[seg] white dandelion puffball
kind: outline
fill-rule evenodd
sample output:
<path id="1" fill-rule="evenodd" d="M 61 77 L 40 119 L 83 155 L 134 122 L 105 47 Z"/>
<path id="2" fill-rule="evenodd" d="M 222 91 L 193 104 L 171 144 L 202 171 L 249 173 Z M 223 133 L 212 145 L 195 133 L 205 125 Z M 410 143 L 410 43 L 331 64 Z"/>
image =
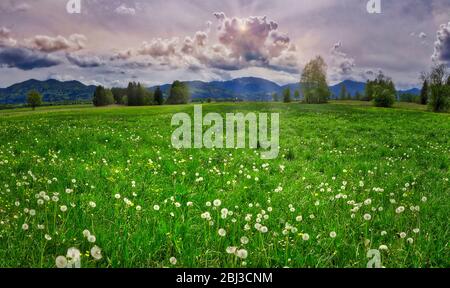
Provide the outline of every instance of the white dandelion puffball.
<path id="1" fill-rule="evenodd" d="M 169 261 L 172 265 L 176 265 L 177 263 L 177 259 L 175 257 L 171 257 L 169 260 Z"/>
<path id="2" fill-rule="evenodd" d="M 44 238 L 48 241 L 52 240 L 52 237 L 50 235 L 46 234 L 45 234 Z"/>
<path id="3" fill-rule="evenodd" d="M 387 246 L 385 245 L 380 245 L 379 250 L 384 251 L 388 251 L 389 250 Z"/>
<path id="4" fill-rule="evenodd" d="M 227 247 L 226 252 L 229 254 L 235 254 L 237 250 L 237 247 Z"/>
<path id="5" fill-rule="evenodd" d="M 72 247 L 73 248 L 69 248 L 67 252 L 67 258 L 74 260 L 79 260 L 81 255 L 80 251 L 76 248 Z"/>
<path id="6" fill-rule="evenodd" d="M 222 203 L 221 200 L 218 199 L 213 201 L 213 205 L 216 207 L 220 207 Z"/>
<path id="7" fill-rule="evenodd" d="M 89 204 L 90 207 L 95 208 L 96 208 L 96 203 L 92 201 L 90 201 Z"/>
<path id="8" fill-rule="evenodd" d="M 86 238 L 90 236 L 91 235 L 90 231 L 86 229 L 86 230 L 83 231 L 83 236 Z"/>
<path id="9" fill-rule="evenodd" d="M 93 235 L 89 235 L 87 238 L 87 240 L 91 243 L 95 243 L 96 241 L 96 237 Z"/>
<path id="10" fill-rule="evenodd" d="M 245 245 L 249 243 L 249 238 L 245 236 L 242 236 L 240 240 L 243 245 Z"/>
<path id="11" fill-rule="evenodd" d="M 330 237 L 332 238 L 336 238 L 337 237 L 337 233 L 333 231 L 333 232 L 330 233 Z"/>
<path id="12" fill-rule="evenodd" d="M 407 234 L 405 232 L 402 232 L 401 231 L 400 236 L 402 239 L 406 238 Z"/>
<path id="13" fill-rule="evenodd" d="M 219 236 L 223 237 L 227 236 L 225 235 L 227 234 L 225 229 L 222 228 L 218 230 L 218 232 Z"/>
<path id="14" fill-rule="evenodd" d="M 399 214 L 403 213 L 405 211 L 405 207 L 401 206 L 396 209 L 396 213 Z"/>
<path id="15" fill-rule="evenodd" d="M 247 250 L 243 249 L 241 249 L 237 251 L 236 254 L 237 257 L 242 259 L 246 259 L 248 257 L 248 253 Z"/>
<path id="16" fill-rule="evenodd" d="M 113 196 L 117 199 L 120 199 L 121 197 L 121 195 L 119 194 L 115 194 L 115 196 Z"/>
<path id="17" fill-rule="evenodd" d="M 413 244 L 414 243 L 414 239 L 412 238 L 408 238 L 407 241 L 409 244 Z"/>
<path id="18" fill-rule="evenodd" d="M 96 260 L 98 260 L 102 259 L 101 249 L 97 246 L 94 246 L 91 250 L 90 252 L 92 257 Z"/>
<path id="19" fill-rule="evenodd" d="M 305 233 L 306 234 L 303 234 L 302 238 L 304 241 L 308 241 L 310 238 L 309 234 Z"/>
<path id="20" fill-rule="evenodd" d="M 142 207 L 138 205 L 137 207 L 136 205 L 136 210 L 139 211 L 143 210 L 142 209 Z"/>
<path id="21" fill-rule="evenodd" d="M 159 211 L 160 210 L 160 206 L 158 205 L 154 205 L 153 209 L 156 211 Z"/>
<path id="22" fill-rule="evenodd" d="M 365 214 L 364 217 L 364 218 L 366 221 L 370 221 L 372 218 L 373 217 L 369 214 Z"/>
<path id="23" fill-rule="evenodd" d="M 68 209 L 66 205 L 64 205 L 60 207 L 61 212 L 63 212 L 63 213 L 67 211 L 67 209 Z"/>
<path id="24" fill-rule="evenodd" d="M 22 225 L 22 229 L 25 231 L 27 231 L 29 229 L 29 225 L 25 223 Z"/>
<path id="25" fill-rule="evenodd" d="M 66 268 L 68 263 L 67 259 L 65 258 L 67 257 L 62 256 L 58 256 L 55 261 L 57 269 L 58 268 Z"/>

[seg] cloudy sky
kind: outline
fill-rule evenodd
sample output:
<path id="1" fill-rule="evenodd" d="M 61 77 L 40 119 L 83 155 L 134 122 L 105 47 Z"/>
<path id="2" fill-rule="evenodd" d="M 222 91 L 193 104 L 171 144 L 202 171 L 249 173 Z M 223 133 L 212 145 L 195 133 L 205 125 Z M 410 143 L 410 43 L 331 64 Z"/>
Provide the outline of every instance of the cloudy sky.
<path id="1" fill-rule="evenodd" d="M 450 0 L 381 0 L 381 14 L 369 14 L 366 8 L 368 0 L 148 0 L 81 0 L 81 14 L 69 14 L 66 10 L 67 0 L 0 0 L 0 88 L 32 78 L 42 80 L 52 78 L 60 80 L 78 80 L 87 84 L 102 84 L 108 86 L 123 86 L 131 80 L 151 85 L 171 82 L 176 79 L 185 80 L 225 80 L 245 76 L 263 77 L 281 84 L 298 82 L 303 66 L 316 55 L 322 55 L 328 64 L 328 80 L 333 84 L 345 79 L 366 80 L 381 71 L 393 78 L 399 88 L 421 86 L 418 80 L 421 71 L 427 71 L 433 62 L 450 62 Z"/>

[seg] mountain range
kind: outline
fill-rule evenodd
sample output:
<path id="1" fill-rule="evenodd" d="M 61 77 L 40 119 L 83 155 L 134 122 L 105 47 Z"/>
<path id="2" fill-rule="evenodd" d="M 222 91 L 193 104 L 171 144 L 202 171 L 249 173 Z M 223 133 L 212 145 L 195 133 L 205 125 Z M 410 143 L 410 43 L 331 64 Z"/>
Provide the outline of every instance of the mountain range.
<path id="1" fill-rule="evenodd" d="M 214 81 L 210 82 L 194 81 L 185 82 L 189 87 L 193 99 L 197 100 L 210 98 L 227 100 L 238 99 L 248 101 L 271 101 L 273 93 L 277 93 L 281 97 L 283 90 L 289 87 L 293 96 L 296 90 L 300 91 L 301 88 L 299 83 L 280 85 L 274 82 L 260 78 L 252 77 L 246 77 L 225 81 Z M 26 95 L 31 90 L 36 90 L 42 94 L 44 102 L 86 101 L 91 101 L 96 86 L 87 86 L 80 82 L 76 81 L 67 81 L 63 82 L 51 79 L 44 81 L 40 81 L 32 79 L 6 88 L 0 89 L 0 104 L 21 104 L 26 103 Z M 347 90 L 350 95 L 355 96 L 358 92 L 363 96 L 365 89 L 366 83 L 349 80 L 346 80 L 336 85 L 330 86 L 330 90 L 332 94 L 332 99 L 336 99 L 340 93 L 342 86 L 345 85 Z M 416 88 L 398 92 L 402 94 L 408 93 L 416 95 L 420 95 L 420 90 Z M 171 84 L 166 84 L 160 86 L 164 94 L 167 96 L 170 90 Z M 148 88 L 152 90 L 156 89 L 156 86 Z"/>
<path id="2" fill-rule="evenodd" d="M 42 94 L 44 102 L 62 102 L 69 101 L 67 102 L 82 101 L 91 101 L 94 92 L 97 86 L 87 86 L 80 82 L 76 81 L 67 81 L 63 82 L 53 79 L 42 81 L 32 79 L 21 83 L 18 83 L 6 88 L 0 89 L 0 104 L 21 104 L 26 103 L 27 93 L 32 90 L 35 90 Z"/>

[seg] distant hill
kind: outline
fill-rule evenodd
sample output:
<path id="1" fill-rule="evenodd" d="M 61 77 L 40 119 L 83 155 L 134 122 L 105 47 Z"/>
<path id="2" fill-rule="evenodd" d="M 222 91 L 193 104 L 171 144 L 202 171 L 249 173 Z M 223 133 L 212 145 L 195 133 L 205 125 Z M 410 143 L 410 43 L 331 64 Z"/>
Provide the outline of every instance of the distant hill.
<path id="1" fill-rule="evenodd" d="M 15 84 L 6 88 L 0 89 L 0 104 L 22 104 L 26 102 L 27 93 L 31 90 L 35 90 L 42 94 L 44 102 L 53 102 L 76 101 L 87 101 L 91 100 L 96 87 L 94 86 L 87 86 L 77 81 L 69 81 L 63 82 L 51 79 L 44 81 L 40 81 L 32 79 L 21 83 Z"/>
<path id="2" fill-rule="evenodd" d="M 411 94 L 417 96 L 419 96 L 421 93 L 421 89 L 415 88 L 407 90 L 399 90 L 398 93 L 400 95 L 407 94 Z"/>
<path id="3" fill-rule="evenodd" d="M 364 95 L 365 91 L 366 83 L 349 80 L 346 80 L 336 85 L 330 87 L 330 90 L 332 94 L 332 99 L 338 99 L 343 86 L 345 85 L 347 92 L 353 97 L 355 97 L 358 92 L 362 95 Z"/>
<path id="4" fill-rule="evenodd" d="M 281 91 L 282 87 L 271 81 L 259 78 L 251 77 L 247 77 L 243 78 L 240 78 L 228 81 L 215 81 L 211 82 L 191 81 L 185 82 L 189 87 L 193 99 L 206 99 L 210 98 L 215 99 L 239 99 L 249 101 L 271 101 L 273 93 L 278 93 Z M 160 86 L 163 92 L 166 96 L 169 94 L 171 85 L 169 84 Z M 156 86 L 149 88 L 152 90 L 156 89 Z"/>
<path id="5" fill-rule="evenodd" d="M 246 77 L 227 81 L 214 81 L 210 82 L 194 81 L 184 82 L 189 86 L 192 97 L 195 100 L 217 99 L 228 100 L 238 99 L 248 101 L 271 101 L 274 93 L 281 95 L 284 89 L 291 88 L 292 98 L 296 90 L 301 90 L 300 83 L 296 83 L 284 85 L 279 85 L 274 82 L 260 78 L 252 77 Z M 9 88 L 0 89 L 0 104 L 19 104 L 26 103 L 26 99 L 27 93 L 31 90 L 36 90 L 42 94 L 45 102 L 84 101 L 91 101 L 96 86 L 87 86 L 77 81 L 69 81 L 63 82 L 51 79 L 46 81 L 30 80 L 7 87 Z M 365 83 L 349 80 L 347 80 L 330 87 L 332 95 L 332 99 L 336 99 L 339 95 L 342 86 L 345 85 L 348 92 L 354 97 L 358 91 L 362 96 L 365 91 Z M 420 89 L 415 88 L 408 90 L 402 90 L 398 91 L 399 95 L 408 93 L 415 95 L 420 95 Z M 171 84 L 166 84 L 160 86 L 166 98 L 170 91 Z M 154 90 L 156 86 L 148 88 Z"/>

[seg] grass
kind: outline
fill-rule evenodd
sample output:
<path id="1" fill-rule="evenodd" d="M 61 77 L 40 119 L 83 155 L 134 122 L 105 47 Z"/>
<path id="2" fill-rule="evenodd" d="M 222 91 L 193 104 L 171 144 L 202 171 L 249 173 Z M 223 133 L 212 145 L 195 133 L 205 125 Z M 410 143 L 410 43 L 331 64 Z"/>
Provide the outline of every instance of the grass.
<path id="1" fill-rule="evenodd" d="M 420 105 L 402 105 L 393 110 L 366 107 L 354 102 L 317 105 L 253 103 L 203 105 L 204 112 L 279 112 L 281 125 L 281 152 L 278 160 L 262 161 L 255 150 L 174 150 L 170 144 L 172 114 L 179 112 L 193 113 L 193 106 L 157 107 L 113 107 L 97 109 L 85 106 L 39 108 L 34 112 L 25 109 L 0 111 L 0 267 L 55 267 L 55 258 L 74 246 L 81 251 L 81 267 L 366 267 L 368 260 L 366 254 L 371 249 L 380 249 L 383 267 L 450 267 L 449 241 L 450 115 L 424 112 Z M 101 249 L 102 259 L 96 261 L 88 252 L 96 244 Z M 227 253 L 228 247 L 236 247 L 240 252 L 245 259 Z M 85 229 L 95 236 L 95 244 L 82 235 Z M 219 236 L 219 228 L 226 231 L 226 237 Z M 214 200 L 220 200 L 220 206 L 214 206 Z M 335 238 L 330 237 L 331 232 L 337 233 Z"/>

